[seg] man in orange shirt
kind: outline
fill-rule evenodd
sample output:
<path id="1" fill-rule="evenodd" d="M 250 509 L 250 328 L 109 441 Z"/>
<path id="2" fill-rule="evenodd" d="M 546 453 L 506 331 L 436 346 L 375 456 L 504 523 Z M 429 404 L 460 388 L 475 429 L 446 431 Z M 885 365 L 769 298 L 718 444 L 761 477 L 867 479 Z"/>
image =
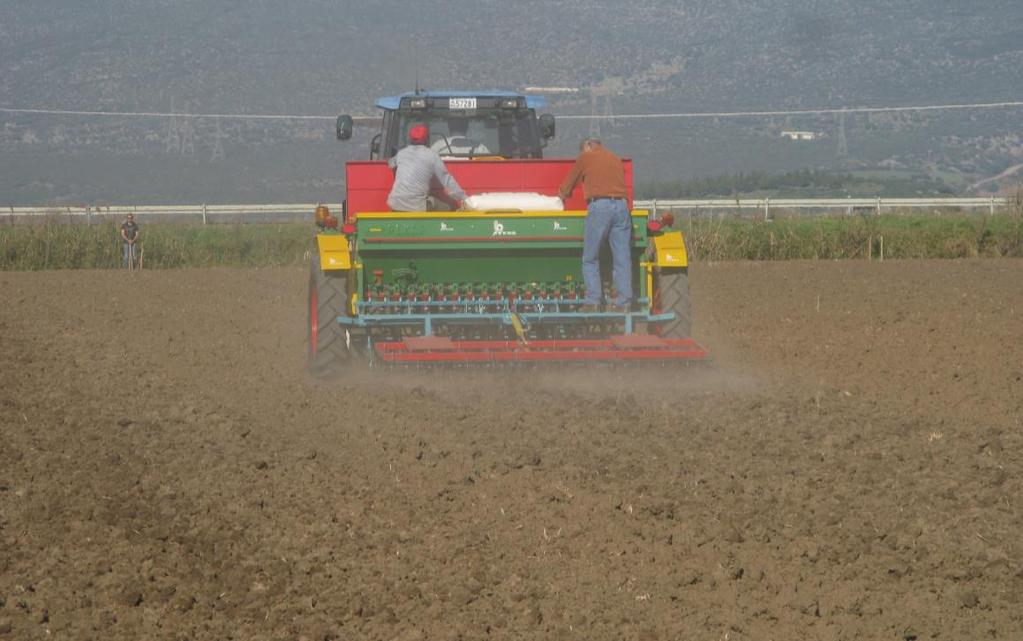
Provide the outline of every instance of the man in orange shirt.
<path id="1" fill-rule="evenodd" d="M 613 261 L 613 281 L 617 297 L 604 311 L 623 312 L 629 311 L 632 301 L 631 248 L 632 223 L 628 205 L 624 166 L 620 158 L 603 146 L 600 140 L 589 138 L 582 142 L 575 164 L 561 185 L 559 195 L 563 201 L 570 196 L 577 183 L 581 180 L 587 205 L 587 215 L 585 221 L 582 269 L 586 290 L 585 298 L 579 312 L 590 313 L 598 311 L 602 296 L 602 289 L 599 265 L 600 250 L 605 240 L 609 241 Z"/>

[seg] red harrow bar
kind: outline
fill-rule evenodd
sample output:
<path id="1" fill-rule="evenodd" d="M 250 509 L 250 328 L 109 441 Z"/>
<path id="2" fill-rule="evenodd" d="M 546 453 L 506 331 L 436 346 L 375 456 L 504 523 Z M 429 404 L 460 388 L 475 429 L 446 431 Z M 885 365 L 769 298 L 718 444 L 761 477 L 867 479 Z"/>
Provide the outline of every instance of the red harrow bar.
<path id="1" fill-rule="evenodd" d="M 407 337 L 400 341 L 374 343 L 375 356 L 385 363 L 479 363 L 556 361 L 573 362 L 703 361 L 709 359 L 708 352 L 692 339 L 667 339 L 652 335 L 631 334 L 613 336 L 603 339 L 512 341 L 456 341 L 446 337 L 434 336 Z"/>

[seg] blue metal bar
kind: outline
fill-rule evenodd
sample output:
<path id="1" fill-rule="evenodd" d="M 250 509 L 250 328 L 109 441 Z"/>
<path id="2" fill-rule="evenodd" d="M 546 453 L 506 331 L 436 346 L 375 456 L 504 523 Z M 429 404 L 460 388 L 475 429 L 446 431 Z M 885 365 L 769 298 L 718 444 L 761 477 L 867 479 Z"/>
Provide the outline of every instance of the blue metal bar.
<path id="1" fill-rule="evenodd" d="M 388 301 L 358 301 L 358 310 L 363 311 L 370 311 L 384 309 L 402 308 L 408 310 L 419 309 L 425 307 L 430 309 L 455 307 L 465 309 L 469 313 L 474 313 L 468 310 L 477 309 L 481 306 L 486 307 L 497 307 L 503 310 L 508 310 L 512 307 L 545 305 L 557 308 L 564 306 L 578 306 L 583 304 L 582 300 L 556 299 L 515 299 L 512 303 L 507 299 L 463 299 L 456 301 L 418 301 L 410 300 Z M 636 300 L 636 305 L 643 306 L 649 304 L 649 298 L 641 298 Z"/>
<path id="2" fill-rule="evenodd" d="M 464 324 L 492 324 L 511 325 L 511 312 L 500 313 L 444 313 L 426 314 L 412 313 L 390 314 L 367 314 L 354 317 L 340 316 L 336 319 L 341 325 L 361 327 L 413 325 L 421 325 L 426 336 L 432 333 L 434 323 Z M 634 320 L 649 322 L 664 322 L 676 318 L 673 312 L 654 314 L 647 312 L 631 312 L 627 313 L 607 312 L 586 313 L 574 312 L 519 312 L 518 317 L 530 324 L 539 324 L 565 322 L 576 324 L 591 320 L 602 320 L 611 321 L 624 320 L 626 333 L 632 333 Z"/>

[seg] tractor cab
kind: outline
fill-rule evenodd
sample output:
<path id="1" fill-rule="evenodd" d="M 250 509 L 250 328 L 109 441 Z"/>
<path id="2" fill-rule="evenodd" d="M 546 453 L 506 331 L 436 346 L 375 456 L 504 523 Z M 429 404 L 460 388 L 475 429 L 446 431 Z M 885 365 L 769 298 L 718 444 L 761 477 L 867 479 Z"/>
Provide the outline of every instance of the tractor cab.
<path id="1" fill-rule="evenodd" d="M 548 114 L 537 116 L 537 111 L 547 106 L 544 98 L 504 92 L 494 92 L 481 94 L 464 92 L 417 92 L 382 98 L 375 105 L 383 111 L 380 131 L 371 139 L 370 160 L 389 159 L 408 144 L 408 131 L 416 124 L 425 124 L 430 130 L 429 146 L 447 160 L 498 159 L 531 159 L 542 158 L 547 141 L 555 135 L 554 117 Z M 344 141 L 352 136 L 352 116 L 342 115 L 337 118 L 337 138 Z"/>

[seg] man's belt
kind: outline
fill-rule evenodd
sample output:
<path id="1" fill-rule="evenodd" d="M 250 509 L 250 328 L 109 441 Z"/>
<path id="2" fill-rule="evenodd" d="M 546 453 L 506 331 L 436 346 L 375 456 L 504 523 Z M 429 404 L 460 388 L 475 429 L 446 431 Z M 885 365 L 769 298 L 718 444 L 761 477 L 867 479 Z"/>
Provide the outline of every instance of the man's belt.
<path id="1" fill-rule="evenodd" d="M 602 200 L 625 201 L 627 198 L 623 197 L 599 196 L 589 198 L 586 200 L 587 204 L 593 203 L 593 202 Z"/>

